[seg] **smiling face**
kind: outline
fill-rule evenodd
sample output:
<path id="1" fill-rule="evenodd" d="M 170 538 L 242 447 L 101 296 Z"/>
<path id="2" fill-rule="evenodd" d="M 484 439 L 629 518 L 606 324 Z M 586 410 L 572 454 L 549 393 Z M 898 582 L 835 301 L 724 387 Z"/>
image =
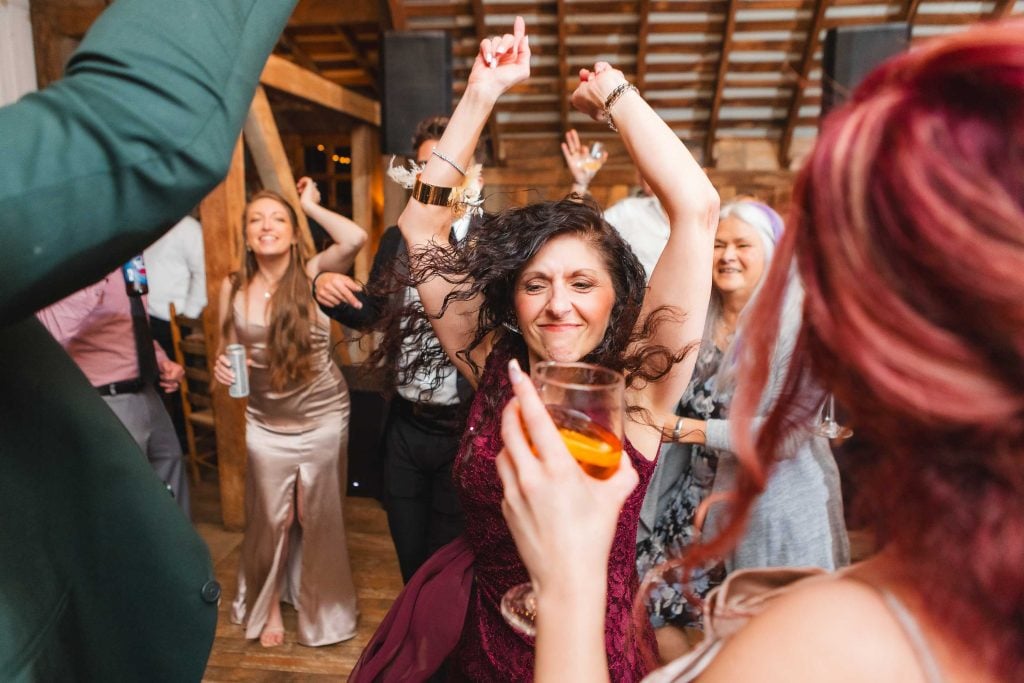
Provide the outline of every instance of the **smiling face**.
<path id="1" fill-rule="evenodd" d="M 279 202 L 269 197 L 260 197 L 250 203 L 245 214 L 245 226 L 246 244 L 257 257 L 271 257 L 289 253 L 292 245 L 296 240 L 295 230 L 289 210 Z"/>
<path id="2" fill-rule="evenodd" d="M 765 249 L 761 238 L 755 228 L 735 216 L 729 216 L 720 221 L 716 234 L 714 252 L 713 285 L 724 297 L 742 297 L 745 301 L 753 294 L 763 274 L 765 267 Z"/>
<path id="3" fill-rule="evenodd" d="M 550 239 L 523 268 L 515 283 L 514 308 L 521 332 L 529 350 L 531 363 L 543 360 L 578 361 L 595 349 L 604 337 L 615 300 L 615 291 L 611 276 L 599 251 L 589 242 L 575 234 L 561 234 Z"/>

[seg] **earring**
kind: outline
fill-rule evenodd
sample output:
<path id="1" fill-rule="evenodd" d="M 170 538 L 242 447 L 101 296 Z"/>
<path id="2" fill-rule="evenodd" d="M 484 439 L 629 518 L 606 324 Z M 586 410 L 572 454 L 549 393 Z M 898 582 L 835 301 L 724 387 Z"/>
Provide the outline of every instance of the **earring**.
<path id="1" fill-rule="evenodd" d="M 508 321 L 502 322 L 502 326 L 513 333 L 521 335 L 522 333 L 518 326 L 514 322 Z"/>

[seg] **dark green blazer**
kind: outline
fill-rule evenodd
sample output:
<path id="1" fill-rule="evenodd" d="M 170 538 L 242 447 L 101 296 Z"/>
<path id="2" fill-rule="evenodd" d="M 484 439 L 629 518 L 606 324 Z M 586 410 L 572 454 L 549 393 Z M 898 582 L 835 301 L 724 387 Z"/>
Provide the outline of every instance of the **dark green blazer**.
<path id="1" fill-rule="evenodd" d="M 65 79 L 0 110 L 0 681 L 193 681 L 201 678 L 213 639 L 219 594 L 207 550 L 161 484 L 131 437 L 59 346 L 34 319 L 33 312 L 100 278 L 149 244 L 193 206 L 223 177 L 262 67 L 296 0 L 118 0 L 99 18 L 68 65 Z"/>

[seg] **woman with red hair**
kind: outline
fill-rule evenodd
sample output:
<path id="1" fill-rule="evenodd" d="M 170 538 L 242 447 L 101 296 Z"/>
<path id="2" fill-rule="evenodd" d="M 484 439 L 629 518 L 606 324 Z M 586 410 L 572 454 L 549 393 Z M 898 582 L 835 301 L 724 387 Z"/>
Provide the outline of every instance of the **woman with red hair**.
<path id="1" fill-rule="evenodd" d="M 937 41 L 890 61 L 870 76 L 846 106 L 830 116 L 795 188 L 794 209 L 751 318 L 732 415 L 749 426 L 766 384 L 784 296 L 794 268 L 805 290 L 804 314 L 784 386 L 759 431 L 735 424 L 733 434 L 741 467 L 720 534 L 691 550 L 683 561 L 690 568 L 727 552 L 741 536 L 747 516 L 774 466 L 773 455 L 809 413 L 795 397 L 819 382 L 833 390 L 859 434 L 873 447 L 862 465 L 855 505 L 870 519 L 881 549 L 874 557 L 835 574 L 797 570 L 739 571 L 710 596 L 705 612 L 707 639 L 696 651 L 650 675 L 659 681 L 1024 681 L 1024 21 L 984 26 Z M 607 680 L 600 640 L 591 636 L 580 606 L 602 598 L 603 584 L 594 568 L 604 566 L 617 509 L 636 477 L 627 468 L 604 483 L 585 477 L 567 454 L 531 387 L 511 373 L 516 394 L 502 421 L 506 450 L 498 461 L 505 488 L 505 513 L 535 584 L 542 628 L 545 613 L 559 615 L 559 627 L 538 632 L 536 680 Z M 521 415 L 540 457 L 525 446 Z"/>

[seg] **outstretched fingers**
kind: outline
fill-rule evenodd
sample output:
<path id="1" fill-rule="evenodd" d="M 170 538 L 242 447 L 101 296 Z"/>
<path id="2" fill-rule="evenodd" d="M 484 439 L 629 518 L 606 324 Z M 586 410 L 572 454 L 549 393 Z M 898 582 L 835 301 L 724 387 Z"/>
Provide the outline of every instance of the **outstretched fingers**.
<path id="1" fill-rule="evenodd" d="M 530 56 L 529 39 L 526 30 L 525 20 L 521 16 L 517 16 L 513 28 L 513 32 L 498 36 L 494 36 L 483 39 L 480 44 L 479 57 L 488 68 L 494 68 L 504 64 L 528 64 Z"/>

